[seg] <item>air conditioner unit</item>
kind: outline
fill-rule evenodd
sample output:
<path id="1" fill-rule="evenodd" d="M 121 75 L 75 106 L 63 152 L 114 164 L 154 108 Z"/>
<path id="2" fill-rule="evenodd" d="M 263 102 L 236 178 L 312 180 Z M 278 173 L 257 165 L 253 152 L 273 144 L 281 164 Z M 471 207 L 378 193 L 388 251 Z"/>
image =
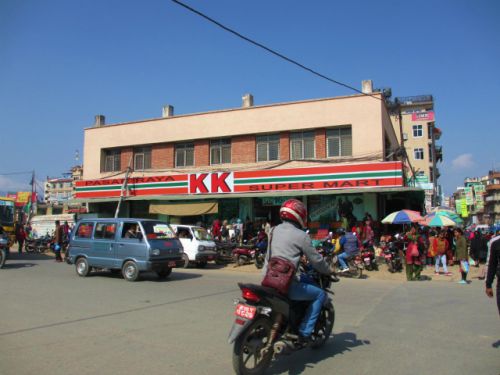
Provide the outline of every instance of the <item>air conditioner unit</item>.
<path id="1" fill-rule="evenodd" d="M 408 140 L 408 134 L 407 133 L 403 133 L 403 140 L 406 141 Z"/>

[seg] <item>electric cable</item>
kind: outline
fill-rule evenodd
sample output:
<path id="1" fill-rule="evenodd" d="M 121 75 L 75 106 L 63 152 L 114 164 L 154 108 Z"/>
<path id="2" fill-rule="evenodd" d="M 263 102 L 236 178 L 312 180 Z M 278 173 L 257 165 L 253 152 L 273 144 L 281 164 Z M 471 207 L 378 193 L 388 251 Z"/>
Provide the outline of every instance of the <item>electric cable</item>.
<path id="1" fill-rule="evenodd" d="M 260 43 L 255 41 L 228 27 L 199 11 L 177 0 L 170 0 L 173 2 L 196 14 L 212 23 L 230 33 L 270 53 L 311 73 L 332 83 L 342 86 L 365 96 L 368 96 L 381 101 L 386 101 L 382 98 L 375 96 L 379 93 L 372 94 L 368 94 L 347 84 L 341 82 L 332 78 L 328 77 L 323 74 L 316 71 L 274 50 Z"/>

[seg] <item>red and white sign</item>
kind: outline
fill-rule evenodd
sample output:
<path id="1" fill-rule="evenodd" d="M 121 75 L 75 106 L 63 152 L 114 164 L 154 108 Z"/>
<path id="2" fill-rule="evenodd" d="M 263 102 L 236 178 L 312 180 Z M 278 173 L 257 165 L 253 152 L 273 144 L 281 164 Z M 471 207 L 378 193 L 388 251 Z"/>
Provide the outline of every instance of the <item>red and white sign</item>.
<path id="1" fill-rule="evenodd" d="M 412 113 L 412 121 L 434 121 L 434 112 L 432 111 L 426 111 L 428 112 L 424 112 Z"/>

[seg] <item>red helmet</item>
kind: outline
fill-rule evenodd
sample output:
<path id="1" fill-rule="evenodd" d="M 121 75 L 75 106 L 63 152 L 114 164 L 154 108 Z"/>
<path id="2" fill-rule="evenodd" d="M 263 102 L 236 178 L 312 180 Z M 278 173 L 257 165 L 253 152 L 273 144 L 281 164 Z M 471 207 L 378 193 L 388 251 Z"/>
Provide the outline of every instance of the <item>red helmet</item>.
<path id="1" fill-rule="evenodd" d="M 305 228 L 307 224 L 307 210 L 304 204 L 300 201 L 296 199 L 289 199 L 283 203 L 280 209 L 280 218 L 283 220 L 287 220 L 295 222 L 303 228 Z"/>

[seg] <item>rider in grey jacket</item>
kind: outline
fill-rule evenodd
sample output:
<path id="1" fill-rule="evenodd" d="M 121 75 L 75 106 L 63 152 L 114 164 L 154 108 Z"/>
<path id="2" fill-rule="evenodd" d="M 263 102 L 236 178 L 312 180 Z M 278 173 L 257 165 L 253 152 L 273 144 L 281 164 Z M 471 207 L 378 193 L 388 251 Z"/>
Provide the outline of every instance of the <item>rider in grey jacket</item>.
<path id="1" fill-rule="evenodd" d="M 284 258 L 294 263 L 297 269 L 302 255 L 305 255 L 314 269 L 323 274 L 330 275 L 331 271 L 329 266 L 318 252 L 313 248 L 311 238 L 302 230 L 306 228 L 307 215 L 307 211 L 303 203 L 295 199 L 291 199 L 283 203 L 280 209 L 280 217 L 283 222 L 271 231 L 268 252 L 264 268 L 264 276 L 267 269 L 268 258 L 277 256 Z M 322 289 L 315 285 L 303 282 L 296 276 L 289 287 L 288 296 L 291 300 L 304 301 L 311 301 L 299 328 L 300 342 L 305 345 L 310 339 L 323 304 L 326 299 L 326 294 Z"/>

